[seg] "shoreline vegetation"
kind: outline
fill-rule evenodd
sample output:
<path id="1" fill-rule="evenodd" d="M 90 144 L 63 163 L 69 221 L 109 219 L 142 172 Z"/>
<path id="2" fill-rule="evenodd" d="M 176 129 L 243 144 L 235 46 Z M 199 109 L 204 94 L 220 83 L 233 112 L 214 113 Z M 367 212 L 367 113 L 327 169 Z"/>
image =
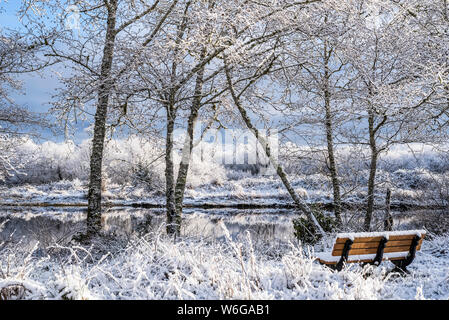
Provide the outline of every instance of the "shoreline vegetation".
<path id="1" fill-rule="evenodd" d="M 295 204 L 281 204 L 277 203 L 269 204 L 233 203 L 228 204 L 210 203 L 187 203 L 183 205 L 184 208 L 199 209 L 274 209 L 295 209 Z M 65 208 L 74 207 L 87 208 L 87 203 L 72 203 L 34 202 L 25 202 L 21 203 L 17 202 L 0 202 L 0 207 L 54 207 Z M 152 209 L 164 209 L 166 204 L 148 203 L 146 202 L 134 203 L 107 202 L 106 200 L 103 204 L 105 208 L 120 208 L 122 207 Z M 433 210 L 443 210 L 448 208 L 444 205 L 422 205 L 411 203 L 392 203 L 390 206 L 392 210 L 406 212 L 406 211 L 426 209 Z M 342 207 L 345 209 L 364 209 L 367 204 L 359 203 L 348 203 L 342 202 Z M 314 207 L 319 207 L 320 209 L 332 211 L 334 207 L 333 203 L 307 203 Z M 382 209 L 386 206 L 382 204 L 376 204 L 373 208 L 376 210 Z"/>

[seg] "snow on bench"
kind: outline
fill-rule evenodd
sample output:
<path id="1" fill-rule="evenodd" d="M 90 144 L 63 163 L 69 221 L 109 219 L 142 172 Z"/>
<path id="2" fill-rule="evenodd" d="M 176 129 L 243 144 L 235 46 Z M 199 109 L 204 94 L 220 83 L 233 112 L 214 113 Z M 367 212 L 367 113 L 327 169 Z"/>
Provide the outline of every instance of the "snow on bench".
<path id="1" fill-rule="evenodd" d="M 388 260 L 395 264 L 397 269 L 406 272 L 406 267 L 413 261 L 416 251 L 420 250 L 426 231 L 424 230 L 408 230 L 406 231 L 364 232 L 354 233 L 341 233 L 337 234 L 332 251 L 329 253 L 319 253 L 315 255 L 319 262 L 339 271 L 342 269 L 344 263 L 370 263 L 378 266 L 383 260 Z"/>

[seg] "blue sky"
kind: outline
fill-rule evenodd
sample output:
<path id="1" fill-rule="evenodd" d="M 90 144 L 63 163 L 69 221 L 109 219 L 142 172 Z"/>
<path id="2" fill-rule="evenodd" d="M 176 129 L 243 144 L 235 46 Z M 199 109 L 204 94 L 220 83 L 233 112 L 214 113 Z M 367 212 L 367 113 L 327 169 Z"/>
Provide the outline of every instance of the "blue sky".
<path id="1" fill-rule="evenodd" d="M 11 96 L 18 104 L 26 106 L 36 112 L 47 112 L 51 106 L 52 97 L 59 84 L 59 82 L 54 72 L 58 67 L 50 68 L 39 74 L 34 73 L 22 75 L 16 78 L 22 82 L 23 87 L 21 92 L 12 92 Z M 20 6 L 21 1 L 15 0 L 4 1 L 0 0 L 0 27 L 6 29 L 17 29 L 21 26 L 17 12 Z M 65 140 L 63 135 L 55 135 L 47 129 L 42 132 L 42 139 L 46 140 L 59 141 Z M 81 123 L 78 127 L 74 140 L 78 142 L 89 137 L 84 131 L 86 124 Z"/>

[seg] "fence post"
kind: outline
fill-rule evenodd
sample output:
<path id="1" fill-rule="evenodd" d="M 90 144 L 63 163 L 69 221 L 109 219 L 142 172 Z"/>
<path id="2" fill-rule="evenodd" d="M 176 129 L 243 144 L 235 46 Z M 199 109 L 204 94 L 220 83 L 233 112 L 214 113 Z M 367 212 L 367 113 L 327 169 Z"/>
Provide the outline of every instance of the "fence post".
<path id="1" fill-rule="evenodd" d="M 392 231 L 393 223 L 393 219 L 391 213 L 391 189 L 389 188 L 387 188 L 386 197 L 385 210 L 384 229 L 386 231 Z"/>

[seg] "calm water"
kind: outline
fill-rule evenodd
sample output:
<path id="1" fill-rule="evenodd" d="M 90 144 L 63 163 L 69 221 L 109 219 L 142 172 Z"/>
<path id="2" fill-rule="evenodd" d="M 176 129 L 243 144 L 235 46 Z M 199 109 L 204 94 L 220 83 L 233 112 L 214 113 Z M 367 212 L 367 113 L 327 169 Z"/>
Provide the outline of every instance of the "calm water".
<path id="1" fill-rule="evenodd" d="M 275 210 L 240 210 L 236 209 L 218 210 L 212 210 L 184 209 L 182 235 L 187 236 L 199 236 L 214 239 L 224 238 L 224 234 L 220 222 L 224 223 L 230 234 L 235 240 L 246 235 L 246 231 L 250 232 L 254 241 L 280 241 L 285 242 L 292 239 L 293 235 L 292 219 L 297 216 L 294 212 Z M 81 210 L 77 208 L 69 208 L 65 209 L 57 208 L 0 208 L 0 242 L 17 242 L 21 241 L 30 243 L 38 241 L 44 246 L 57 242 L 63 244 L 68 242 L 78 232 L 84 230 L 85 226 L 86 210 Z M 134 234 L 143 234 L 165 229 L 165 211 L 161 209 L 138 209 L 124 208 L 109 210 L 102 215 L 102 223 L 104 230 L 109 233 L 124 237 L 130 236 Z"/>
<path id="2" fill-rule="evenodd" d="M 298 215 L 292 210 L 266 209 L 251 210 L 231 209 L 184 209 L 182 234 L 186 236 L 222 239 L 224 235 L 220 222 L 224 223 L 231 236 L 235 239 L 246 236 L 246 231 L 250 232 L 254 243 L 263 242 L 273 243 L 294 240 L 292 220 Z M 86 210 L 78 208 L 22 208 L 2 207 L 0 211 L 0 243 L 16 243 L 21 242 L 31 245 L 38 242 L 40 246 L 46 246 L 58 243 L 62 245 L 69 242 L 76 233 L 84 230 L 85 226 Z M 119 208 L 106 211 L 103 215 L 102 220 L 103 228 L 108 233 L 123 237 L 128 237 L 134 234 L 141 235 L 152 232 L 165 229 L 165 211 L 161 209 L 148 209 Z M 395 228 L 400 229 L 420 228 L 429 226 L 425 219 L 438 222 L 449 217 L 446 213 L 439 216 L 434 212 L 417 212 L 393 212 Z M 347 213 L 345 218 L 348 224 L 359 223 L 363 217 L 363 212 L 357 213 Z M 382 212 L 378 212 L 373 222 L 374 226 L 382 224 Z"/>

